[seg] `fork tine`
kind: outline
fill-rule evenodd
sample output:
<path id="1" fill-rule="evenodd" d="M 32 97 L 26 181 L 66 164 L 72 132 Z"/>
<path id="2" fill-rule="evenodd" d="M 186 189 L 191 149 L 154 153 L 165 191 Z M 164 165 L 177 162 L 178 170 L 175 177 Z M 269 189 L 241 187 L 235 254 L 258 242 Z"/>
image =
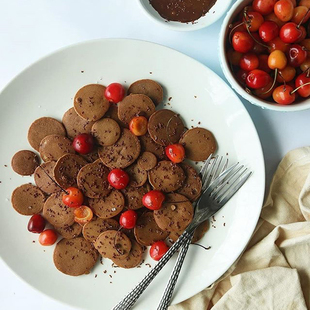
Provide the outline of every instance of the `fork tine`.
<path id="1" fill-rule="evenodd" d="M 210 196 L 214 198 L 214 199 L 218 201 L 223 197 L 238 180 L 246 171 L 247 169 L 246 167 L 242 172 L 243 166 L 240 166 L 237 171 L 224 181 L 222 185 L 217 188 L 212 192 Z"/>
<path id="2" fill-rule="evenodd" d="M 213 155 L 213 153 L 211 153 L 203 165 L 199 172 L 199 173 L 201 177 L 205 174 L 205 172 L 209 165 Z"/>
<path id="3" fill-rule="evenodd" d="M 212 163 L 210 158 L 210 164 L 208 168 L 207 166 L 203 173 L 201 177 L 203 186 L 203 188 L 209 184 L 210 182 L 210 176 L 219 157 L 218 154 L 217 156 L 213 158 Z"/>
<path id="4" fill-rule="evenodd" d="M 234 177 L 235 179 L 237 178 L 236 176 L 244 167 L 243 165 L 238 167 L 237 166 L 228 174 L 218 186 L 212 188 L 214 189 L 210 191 L 210 196 L 212 197 L 217 196 L 217 198 L 220 194 L 221 190 L 225 187 L 224 191 L 225 190 L 226 191 L 230 188 L 227 188 L 227 184 L 229 184 L 229 182 L 233 183 Z M 242 173 L 238 176 L 242 175 Z"/>
<path id="5" fill-rule="evenodd" d="M 229 199 L 238 191 L 251 175 L 253 173 L 251 172 L 246 173 L 248 174 L 243 175 L 241 179 L 239 179 L 239 182 L 233 186 L 230 190 L 231 191 L 227 191 L 220 201 L 219 203 L 222 205 L 226 204 Z"/>
<path id="6" fill-rule="evenodd" d="M 205 175 L 202 176 L 202 185 L 203 183 L 202 189 L 202 193 L 207 188 L 218 175 L 218 170 L 221 162 L 223 158 L 222 156 L 217 155 L 213 160 L 210 167 L 205 171 Z"/>
<path id="7" fill-rule="evenodd" d="M 210 185 L 203 193 L 204 194 L 210 194 L 215 188 L 219 186 L 230 173 L 234 171 L 234 169 L 240 164 L 238 163 L 235 164 L 222 172 Z"/>
<path id="8" fill-rule="evenodd" d="M 215 169 L 215 170 L 211 176 L 211 182 L 219 175 L 219 171 L 221 163 L 222 163 L 223 157 L 221 156 L 218 161 L 217 166 Z"/>

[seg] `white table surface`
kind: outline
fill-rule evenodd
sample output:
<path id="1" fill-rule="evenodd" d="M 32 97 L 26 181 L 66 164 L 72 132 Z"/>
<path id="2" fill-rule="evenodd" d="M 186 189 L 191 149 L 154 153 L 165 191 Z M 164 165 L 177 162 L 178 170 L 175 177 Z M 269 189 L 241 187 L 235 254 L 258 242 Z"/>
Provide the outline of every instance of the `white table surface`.
<path id="1" fill-rule="evenodd" d="M 218 35 L 223 19 L 205 29 L 193 32 L 175 32 L 162 27 L 148 18 L 140 8 L 136 0 L 26 0 L 0 0 L 0 90 L 4 88 L 9 81 L 22 70 L 43 56 L 68 45 L 87 40 L 101 38 L 128 38 L 146 40 L 161 44 L 178 50 L 198 60 L 224 78 L 220 67 L 217 50 L 218 42 Z M 289 150 L 310 144 L 310 110 L 291 113 L 283 113 L 263 110 L 242 100 L 252 118 L 260 136 L 265 158 L 267 187 L 280 160 Z M 32 309 L 57 310 L 73 309 L 49 298 L 35 290 L 15 275 L 0 258 L 0 309 Z"/>

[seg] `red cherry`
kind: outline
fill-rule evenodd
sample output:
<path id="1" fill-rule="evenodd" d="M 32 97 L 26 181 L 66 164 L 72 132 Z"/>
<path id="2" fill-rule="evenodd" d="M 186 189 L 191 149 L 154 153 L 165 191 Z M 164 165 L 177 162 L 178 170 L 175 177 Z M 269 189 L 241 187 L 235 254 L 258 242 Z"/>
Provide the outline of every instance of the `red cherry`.
<path id="1" fill-rule="evenodd" d="M 143 205 L 149 209 L 152 210 L 157 210 L 161 208 L 163 203 L 165 199 L 165 196 L 161 191 L 157 190 L 151 190 L 143 196 L 142 201 Z"/>
<path id="2" fill-rule="evenodd" d="M 39 214 L 34 214 L 30 219 L 28 223 L 28 231 L 34 233 L 40 233 L 44 230 L 46 223 L 44 218 Z"/>
<path id="3" fill-rule="evenodd" d="M 154 243 L 153 244 L 150 249 L 150 255 L 154 260 L 159 261 L 169 249 L 169 248 L 164 241 L 158 241 Z"/>
<path id="4" fill-rule="evenodd" d="M 123 170 L 118 168 L 114 168 L 116 169 L 111 170 L 108 176 L 108 181 L 110 185 L 116 189 L 125 189 L 129 182 L 129 175 Z"/>
<path id="5" fill-rule="evenodd" d="M 281 21 L 286 22 L 292 19 L 292 18 L 294 14 L 294 6 L 291 0 L 280 0 L 276 2 L 274 6 L 274 12 L 275 14 Z"/>
<path id="6" fill-rule="evenodd" d="M 288 22 L 282 26 L 280 30 L 279 35 L 282 41 L 286 43 L 294 43 L 301 38 L 303 34 L 302 30 L 298 26 L 297 24 L 292 22 Z"/>
<path id="7" fill-rule="evenodd" d="M 271 70 L 268 65 L 268 60 L 269 56 L 265 54 L 261 54 L 259 55 L 258 56 L 259 61 L 259 65 L 258 69 L 260 69 L 268 73 L 271 71 Z"/>
<path id="8" fill-rule="evenodd" d="M 293 44 L 288 50 L 287 54 L 288 64 L 294 67 L 298 67 L 306 60 L 307 56 L 307 52 L 305 49 L 305 48 L 298 44 Z"/>
<path id="9" fill-rule="evenodd" d="M 239 67 L 240 65 L 240 68 L 246 71 L 250 71 L 255 69 L 258 68 L 259 64 L 259 60 L 257 55 L 253 53 L 245 53 L 247 54 L 243 54 L 240 60 Z"/>
<path id="10" fill-rule="evenodd" d="M 262 88 L 264 87 L 270 82 L 271 78 L 269 74 L 259 69 L 255 69 L 255 70 L 250 71 L 248 75 L 247 74 L 246 82 L 247 86 L 254 89 Z"/>
<path id="11" fill-rule="evenodd" d="M 123 86 L 121 84 L 117 83 L 110 83 L 106 88 L 104 94 L 105 98 L 110 102 L 115 103 L 115 104 L 119 102 L 124 98 L 125 94 L 125 90 Z"/>
<path id="12" fill-rule="evenodd" d="M 76 208 L 81 206 L 84 200 L 84 197 L 82 191 L 77 188 L 73 187 L 70 187 L 66 189 L 66 192 L 69 194 L 64 194 L 62 198 L 62 202 L 67 206 L 69 207 Z"/>
<path id="13" fill-rule="evenodd" d="M 246 83 L 246 78 L 248 74 L 248 72 L 242 69 L 239 69 L 237 73 L 237 79 L 242 86 L 244 86 Z"/>
<path id="14" fill-rule="evenodd" d="M 120 217 L 119 221 L 120 225 L 126 229 L 131 229 L 135 227 L 137 219 L 137 213 L 133 210 L 128 210 L 124 212 L 123 212 Z"/>
<path id="15" fill-rule="evenodd" d="M 309 72 L 304 72 L 297 76 L 295 80 L 295 84 L 296 88 L 300 88 L 297 91 L 297 92 L 300 96 L 305 98 L 310 96 L 310 78 Z M 309 83 L 308 85 L 304 85 L 308 83 Z"/>
<path id="16" fill-rule="evenodd" d="M 56 241 L 58 237 L 56 231 L 52 229 L 48 229 L 44 231 L 39 235 L 39 243 L 44 246 L 48 246 L 53 245 Z"/>
<path id="17" fill-rule="evenodd" d="M 290 104 L 294 102 L 296 97 L 295 94 L 296 93 L 292 93 L 293 89 L 291 86 L 286 84 L 287 85 L 281 85 L 274 89 L 272 96 L 275 102 L 282 105 L 286 105 Z"/>
<path id="18" fill-rule="evenodd" d="M 247 23 L 249 25 L 248 28 L 251 32 L 254 32 L 258 30 L 260 26 L 264 21 L 264 20 L 263 16 L 259 13 L 254 11 L 250 11 L 246 13 L 246 17 L 243 17 L 243 21 Z M 247 26 L 245 25 L 244 25 L 245 27 Z"/>
<path id="19" fill-rule="evenodd" d="M 172 144 L 167 146 L 166 145 L 165 152 L 166 156 L 174 163 L 179 163 L 183 161 L 185 157 L 185 150 L 182 144 Z"/>
<path id="20" fill-rule="evenodd" d="M 271 21 L 265 21 L 259 28 L 259 35 L 261 39 L 265 42 L 268 42 L 274 39 L 278 36 L 279 32 L 279 27 L 275 22 Z"/>
<path id="21" fill-rule="evenodd" d="M 81 154 L 87 154 L 91 152 L 92 152 L 93 149 L 95 144 L 93 136 L 89 134 L 83 133 L 84 134 L 77 135 L 74 139 L 72 145 L 75 151 Z"/>
<path id="22" fill-rule="evenodd" d="M 234 50 L 242 53 L 246 53 L 250 51 L 253 47 L 254 45 L 254 41 L 250 34 L 246 32 L 235 32 L 232 38 L 232 43 Z"/>
<path id="23" fill-rule="evenodd" d="M 260 13 L 263 15 L 267 15 L 273 12 L 274 10 L 274 6 L 277 0 L 254 0 L 252 4 L 253 8 L 255 11 Z"/>

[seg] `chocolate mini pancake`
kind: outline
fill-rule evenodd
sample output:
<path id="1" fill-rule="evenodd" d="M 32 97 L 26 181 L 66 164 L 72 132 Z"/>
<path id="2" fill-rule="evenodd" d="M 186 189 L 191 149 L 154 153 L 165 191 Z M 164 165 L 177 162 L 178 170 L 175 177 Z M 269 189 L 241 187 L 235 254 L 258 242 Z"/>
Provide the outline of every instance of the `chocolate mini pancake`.
<path id="1" fill-rule="evenodd" d="M 78 115 L 73 107 L 72 107 L 63 115 L 62 122 L 65 127 L 67 132 L 67 136 L 72 139 L 73 139 L 78 135 L 84 133 L 90 134 L 89 133 L 91 132 L 91 128 L 94 123 L 95 122 L 88 121 Z"/>
<path id="2" fill-rule="evenodd" d="M 66 188 L 77 185 L 77 176 L 80 170 L 83 166 L 87 164 L 87 162 L 85 159 L 78 155 L 72 154 L 66 154 L 61 157 L 57 162 L 54 168 L 54 178 L 55 180 L 61 187 Z"/>
<path id="3" fill-rule="evenodd" d="M 85 154 L 80 154 L 80 156 L 87 160 L 89 163 L 93 163 L 94 162 L 98 159 L 99 159 L 98 151 L 98 147 L 95 145 L 91 153 Z"/>
<path id="4" fill-rule="evenodd" d="M 23 215 L 33 215 L 41 212 L 43 208 L 45 199 L 45 195 L 38 187 L 31 184 L 25 184 L 16 188 L 13 192 L 11 198 L 12 205 L 15 210 L 19 213 Z"/>
<path id="5" fill-rule="evenodd" d="M 60 227 L 55 227 L 56 231 L 64 238 L 68 239 L 72 239 L 77 237 L 81 234 L 82 230 L 82 226 L 80 224 L 76 223 L 74 223 L 74 224 L 70 226 Z"/>
<path id="6" fill-rule="evenodd" d="M 90 163 L 81 168 L 77 176 L 77 182 L 79 189 L 81 189 L 85 196 L 92 198 L 98 198 L 106 196 L 111 192 L 111 187 L 109 184 L 108 179 L 109 169 L 104 165 L 100 159 L 99 159 L 93 163 Z"/>
<path id="7" fill-rule="evenodd" d="M 133 164 L 126 169 L 126 171 L 128 174 L 130 179 L 129 186 L 135 187 L 139 187 L 143 186 L 146 182 L 148 177 L 146 170 L 141 169 L 138 164 Z"/>
<path id="8" fill-rule="evenodd" d="M 30 144 L 35 150 L 39 151 L 40 142 L 47 136 L 55 134 L 56 135 L 66 136 L 66 132 L 65 128 L 62 123 L 55 119 L 50 117 L 43 117 L 34 121 L 31 125 L 28 131 L 28 140 Z"/>
<path id="9" fill-rule="evenodd" d="M 196 229 L 193 236 L 192 241 L 192 243 L 195 243 L 201 239 L 209 229 L 210 223 L 209 225 L 209 220 L 205 220 L 207 221 L 202 222 Z"/>
<path id="10" fill-rule="evenodd" d="M 41 165 L 37 167 L 34 173 L 34 180 L 36 185 L 44 192 L 48 194 L 49 194 L 60 191 L 61 189 L 60 187 L 56 185 L 53 181 L 54 176 L 53 173 L 56 162 L 54 161 L 50 161 L 48 162 L 42 163 Z"/>
<path id="11" fill-rule="evenodd" d="M 126 205 L 128 208 L 129 209 L 136 210 L 141 208 L 144 207 L 142 203 L 142 198 L 149 190 L 149 186 L 147 185 L 146 185 L 137 188 L 135 187 L 128 186 L 123 190 L 122 191 L 125 197 Z"/>
<path id="12" fill-rule="evenodd" d="M 157 158 L 156 157 L 153 153 L 149 152 L 143 152 L 141 156 L 138 159 L 137 163 L 140 168 L 147 171 L 152 169 L 156 166 L 157 162 Z"/>
<path id="13" fill-rule="evenodd" d="M 105 219 L 95 218 L 95 219 L 87 223 L 83 226 L 83 234 L 84 238 L 90 242 L 94 242 L 101 233 L 107 230 L 118 230 L 119 226 L 118 222 L 116 220 L 112 219 Z"/>
<path id="14" fill-rule="evenodd" d="M 157 224 L 162 230 L 169 231 L 181 231 L 185 229 L 193 219 L 194 210 L 192 205 L 190 201 L 184 196 L 176 193 L 166 194 L 166 199 L 160 209 L 154 211 L 154 217 Z"/>
<path id="15" fill-rule="evenodd" d="M 77 276 L 90 273 L 90 271 L 94 266 L 98 258 L 98 253 L 93 247 L 91 243 L 86 240 L 82 237 L 78 237 L 73 239 L 63 239 L 58 242 L 54 250 L 53 258 L 56 268 L 63 273 L 69 275 L 73 276 Z"/>
<path id="16" fill-rule="evenodd" d="M 187 158 L 194 161 L 202 161 L 207 159 L 210 155 L 216 151 L 217 146 L 216 141 L 213 135 L 209 130 L 202 128 L 196 128 L 187 130 L 182 137 L 179 142 L 183 145 L 185 149 L 186 157 Z"/>
<path id="17" fill-rule="evenodd" d="M 58 192 L 53 194 L 48 198 L 44 204 L 43 211 L 43 217 L 51 224 L 56 227 L 65 227 L 70 226 L 74 224 L 74 208 L 67 207 L 67 206 L 63 204 L 62 200 L 63 192 Z"/>
<path id="18" fill-rule="evenodd" d="M 121 131 L 120 127 L 116 121 L 110 118 L 104 118 L 95 122 L 93 125 L 91 130 L 92 134 L 96 139 L 99 144 L 103 146 L 108 146 L 112 145 L 117 142 L 120 137 L 121 133 Z"/>
<path id="19" fill-rule="evenodd" d="M 122 122 L 118 117 L 118 106 L 115 104 L 111 104 L 109 110 L 106 112 L 105 117 L 106 118 L 110 118 L 114 120 L 118 123 L 121 128 L 128 128 L 128 125 Z"/>
<path id="20" fill-rule="evenodd" d="M 163 146 L 167 146 L 169 144 L 173 144 L 178 142 L 182 135 L 184 131 L 184 125 L 180 117 L 176 113 L 171 110 L 161 109 L 152 114 L 149 119 L 148 126 L 148 131 L 152 139 L 157 143 Z"/>
<path id="21" fill-rule="evenodd" d="M 195 243 L 201 239 L 208 230 L 209 228 L 209 220 L 206 220 L 198 225 L 198 226 L 195 230 L 191 243 Z M 185 229 L 184 229 L 180 231 L 171 231 L 168 238 L 170 242 L 176 242 L 179 237 L 181 236 Z"/>
<path id="22" fill-rule="evenodd" d="M 92 209 L 96 216 L 100 218 L 105 219 L 111 218 L 119 214 L 123 209 L 125 205 L 125 200 L 123 195 L 120 191 L 116 190 L 112 190 L 112 192 L 107 196 L 102 198 L 94 199 L 89 198 L 89 205 Z"/>
<path id="23" fill-rule="evenodd" d="M 143 79 L 135 82 L 131 84 L 128 90 L 128 94 L 143 94 L 151 98 L 153 102 L 156 106 L 162 102 L 163 98 L 163 89 L 160 84 L 154 81 L 154 80 L 147 79 Z"/>
<path id="24" fill-rule="evenodd" d="M 27 150 L 21 150 L 14 154 L 11 161 L 11 165 L 13 170 L 17 173 L 24 176 L 31 175 L 32 175 L 39 164 L 39 158 L 34 152 Z"/>
<path id="25" fill-rule="evenodd" d="M 138 218 L 135 228 L 134 226 L 134 234 L 136 239 L 139 244 L 146 246 L 152 245 L 153 243 L 157 241 L 166 239 L 169 234 L 167 231 L 162 231 L 164 230 L 160 229 L 156 222 L 154 218 L 153 212 L 147 212 L 143 214 Z"/>
<path id="26" fill-rule="evenodd" d="M 125 234 L 120 231 L 110 230 L 106 230 L 99 235 L 94 243 L 94 246 L 101 255 L 103 257 L 113 259 L 117 258 L 122 259 L 126 258 L 129 254 L 132 246 L 132 244 L 130 240 Z"/>
<path id="27" fill-rule="evenodd" d="M 108 110 L 110 106 L 109 101 L 105 98 L 104 93 L 106 88 L 102 85 L 96 84 L 89 84 L 79 89 L 75 96 L 74 101 L 74 108 L 77 114 L 88 121 L 96 121 L 102 118 Z"/>
<path id="28" fill-rule="evenodd" d="M 198 173 L 197 172 L 193 167 L 185 163 L 181 163 L 180 165 L 185 173 L 186 177 L 184 184 L 177 192 L 187 197 L 190 201 L 194 201 L 199 197 L 201 193 L 202 183 Z"/>
<path id="29" fill-rule="evenodd" d="M 122 268 L 127 268 L 125 269 L 133 268 L 137 266 L 142 262 L 143 253 L 143 249 L 135 240 L 131 240 L 132 244 L 131 250 L 129 254 L 126 258 L 122 259 L 117 258 L 113 258 L 112 261 L 118 266 Z"/>
<path id="30" fill-rule="evenodd" d="M 128 125 L 133 117 L 140 116 L 144 116 L 148 118 L 153 114 L 155 110 L 155 106 L 153 102 L 148 96 L 141 94 L 132 94 L 130 95 L 125 97 L 122 101 L 118 103 L 118 118 L 124 123 Z"/>
<path id="31" fill-rule="evenodd" d="M 98 153 L 100 158 L 105 165 L 110 168 L 125 168 L 129 166 L 137 159 L 140 154 L 140 148 L 141 150 L 139 139 L 134 135 L 127 129 L 123 129 L 120 139 L 114 144 L 110 146 L 103 146 L 99 148 Z"/>
<path id="32" fill-rule="evenodd" d="M 140 138 L 141 146 L 142 151 L 147 151 L 152 153 L 159 159 L 163 159 L 165 156 L 165 152 L 164 147 L 154 142 L 153 140 L 147 132 L 145 135 L 138 137 Z"/>
<path id="33" fill-rule="evenodd" d="M 178 190 L 184 183 L 186 178 L 185 174 L 183 170 L 179 165 L 175 164 L 170 161 L 160 161 L 155 168 L 151 169 L 148 173 L 149 182 L 153 187 L 154 189 L 163 191 L 164 192 L 170 192 Z"/>
<path id="34" fill-rule="evenodd" d="M 48 161 L 58 160 L 61 157 L 66 154 L 75 154 L 75 152 L 72 146 L 72 141 L 69 139 L 63 136 L 57 135 L 49 135 L 42 139 L 41 144 L 40 142 L 39 152 L 41 157 L 43 161 L 47 162 Z"/>

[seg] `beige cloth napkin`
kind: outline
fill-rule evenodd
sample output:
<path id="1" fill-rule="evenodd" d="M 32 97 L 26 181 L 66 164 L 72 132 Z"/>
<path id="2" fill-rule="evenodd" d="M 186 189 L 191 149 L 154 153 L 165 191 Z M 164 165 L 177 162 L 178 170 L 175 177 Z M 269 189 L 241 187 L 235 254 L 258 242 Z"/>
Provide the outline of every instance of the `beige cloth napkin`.
<path id="1" fill-rule="evenodd" d="M 310 309 L 310 147 L 305 147 L 288 152 L 279 165 L 272 181 L 269 194 L 263 207 L 257 227 L 246 250 L 229 270 L 214 284 L 191 298 L 177 305 L 170 306 L 168 310 L 204 310 L 208 309 L 219 310 L 250 310 L 254 309 L 267 310 L 299 310 Z"/>

